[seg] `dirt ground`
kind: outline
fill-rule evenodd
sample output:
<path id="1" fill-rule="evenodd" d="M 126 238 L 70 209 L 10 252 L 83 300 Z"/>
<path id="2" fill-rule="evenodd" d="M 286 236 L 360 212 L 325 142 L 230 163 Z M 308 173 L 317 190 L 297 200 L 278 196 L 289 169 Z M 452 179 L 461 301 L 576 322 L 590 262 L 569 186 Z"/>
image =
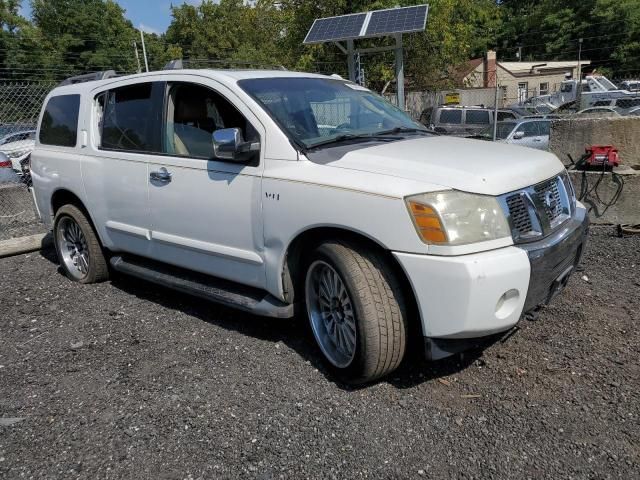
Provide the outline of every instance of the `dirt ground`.
<path id="1" fill-rule="evenodd" d="M 128 478 L 133 479 L 270 478 L 554 478 L 640 478 L 640 237 L 617 238 L 611 228 L 593 228 L 582 270 L 573 276 L 567 290 L 534 322 L 522 321 L 516 334 L 481 351 L 430 364 L 413 355 L 395 374 L 377 384 L 357 389 L 338 384 L 325 370 L 304 321 L 278 321 L 249 316 L 129 278 L 88 286 L 75 285 L 60 275 L 52 250 L 0 260 L 0 478 Z"/>

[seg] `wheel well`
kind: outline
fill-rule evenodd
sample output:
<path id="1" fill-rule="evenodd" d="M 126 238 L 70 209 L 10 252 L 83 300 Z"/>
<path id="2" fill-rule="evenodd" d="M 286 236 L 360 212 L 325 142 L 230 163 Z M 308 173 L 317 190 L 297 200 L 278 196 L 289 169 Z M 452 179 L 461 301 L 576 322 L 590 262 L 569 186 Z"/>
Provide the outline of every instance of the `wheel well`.
<path id="1" fill-rule="evenodd" d="M 332 227 L 321 227 L 305 231 L 298 235 L 290 244 L 285 255 L 284 267 L 282 277 L 285 299 L 290 302 L 300 301 L 300 294 L 295 292 L 302 292 L 304 277 L 304 268 L 308 257 L 321 242 L 332 240 L 345 240 L 354 243 L 364 245 L 383 253 L 389 265 L 393 270 L 404 292 L 408 315 L 409 319 L 417 318 L 418 312 L 415 294 L 407 276 L 400 264 L 389 250 L 367 236 L 348 230 Z"/>
<path id="2" fill-rule="evenodd" d="M 84 214 L 91 225 L 102 246 L 102 240 L 99 233 L 95 227 L 95 224 L 90 214 L 79 197 L 70 191 L 65 189 L 61 189 L 54 192 L 51 199 L 52 211 L 54 217 L 56 213 L 63 205 L 71 204 L 80 209 Z"/>
<path id="3" fill-rule="evenodd" d="M 70 204 L 74 205 L 79 208 L 86 214 L 86 209 L 83 203 L 78 196 L 68 190 L 61 189 L 54 192 L 51 200 L 52 212 L 54 216 L 59 209 L 66 204 Z"/>

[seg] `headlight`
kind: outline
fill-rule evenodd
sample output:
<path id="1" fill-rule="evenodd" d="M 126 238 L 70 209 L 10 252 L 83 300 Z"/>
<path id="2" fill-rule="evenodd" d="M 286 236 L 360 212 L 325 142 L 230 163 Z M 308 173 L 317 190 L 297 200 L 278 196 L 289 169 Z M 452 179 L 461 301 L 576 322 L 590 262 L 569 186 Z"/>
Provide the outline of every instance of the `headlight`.
<path id="1" fill-rule="evenodd" d="M 423 194 L 405 198 L 415 226 L 419 235 L 424 242 L 429 244 L 450 245 L 460 245 L 492 240 L 511 236 L 510 228 L 503 212 L 496 198 L 491 196 L 465 193 L 460 191 L 450 190 Z"/>
<path id="2" fill-rule="evenodd" d="M 10 158 L 19 158 L 29 153 L 31 151 L 29 150 L 17 150 L 13 151 L 7 152 L 7 156 Z"/>

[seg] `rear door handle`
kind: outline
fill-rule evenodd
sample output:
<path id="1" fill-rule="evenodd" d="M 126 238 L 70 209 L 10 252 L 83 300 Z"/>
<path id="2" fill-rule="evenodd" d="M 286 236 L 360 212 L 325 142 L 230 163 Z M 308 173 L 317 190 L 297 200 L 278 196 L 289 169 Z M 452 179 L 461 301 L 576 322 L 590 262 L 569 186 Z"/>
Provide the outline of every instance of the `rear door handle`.
<path id="1" fill-rule="evenodd" d="M 163 183 L 168 183 L 172 180 L 172 175 L 165 167 L 161 167 L 160 170 L 150 172 L 150 178 L 151 180 Z"/>

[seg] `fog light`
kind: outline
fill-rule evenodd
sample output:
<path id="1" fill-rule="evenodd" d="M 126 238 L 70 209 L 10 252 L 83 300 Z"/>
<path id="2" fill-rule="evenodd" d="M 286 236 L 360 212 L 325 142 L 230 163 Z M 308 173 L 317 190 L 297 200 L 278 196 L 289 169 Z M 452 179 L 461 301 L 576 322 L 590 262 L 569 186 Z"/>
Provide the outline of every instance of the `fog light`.
<path id="1" fill-rule="evenodd" d="M 495 313 L 497 318 L 502 320 L 510 316 L 515 310 L 518 305 L 520 296 L 519 291 L 515 289 L 511 289 L 506 292 L 501 296 L 496 305 Z"/>

